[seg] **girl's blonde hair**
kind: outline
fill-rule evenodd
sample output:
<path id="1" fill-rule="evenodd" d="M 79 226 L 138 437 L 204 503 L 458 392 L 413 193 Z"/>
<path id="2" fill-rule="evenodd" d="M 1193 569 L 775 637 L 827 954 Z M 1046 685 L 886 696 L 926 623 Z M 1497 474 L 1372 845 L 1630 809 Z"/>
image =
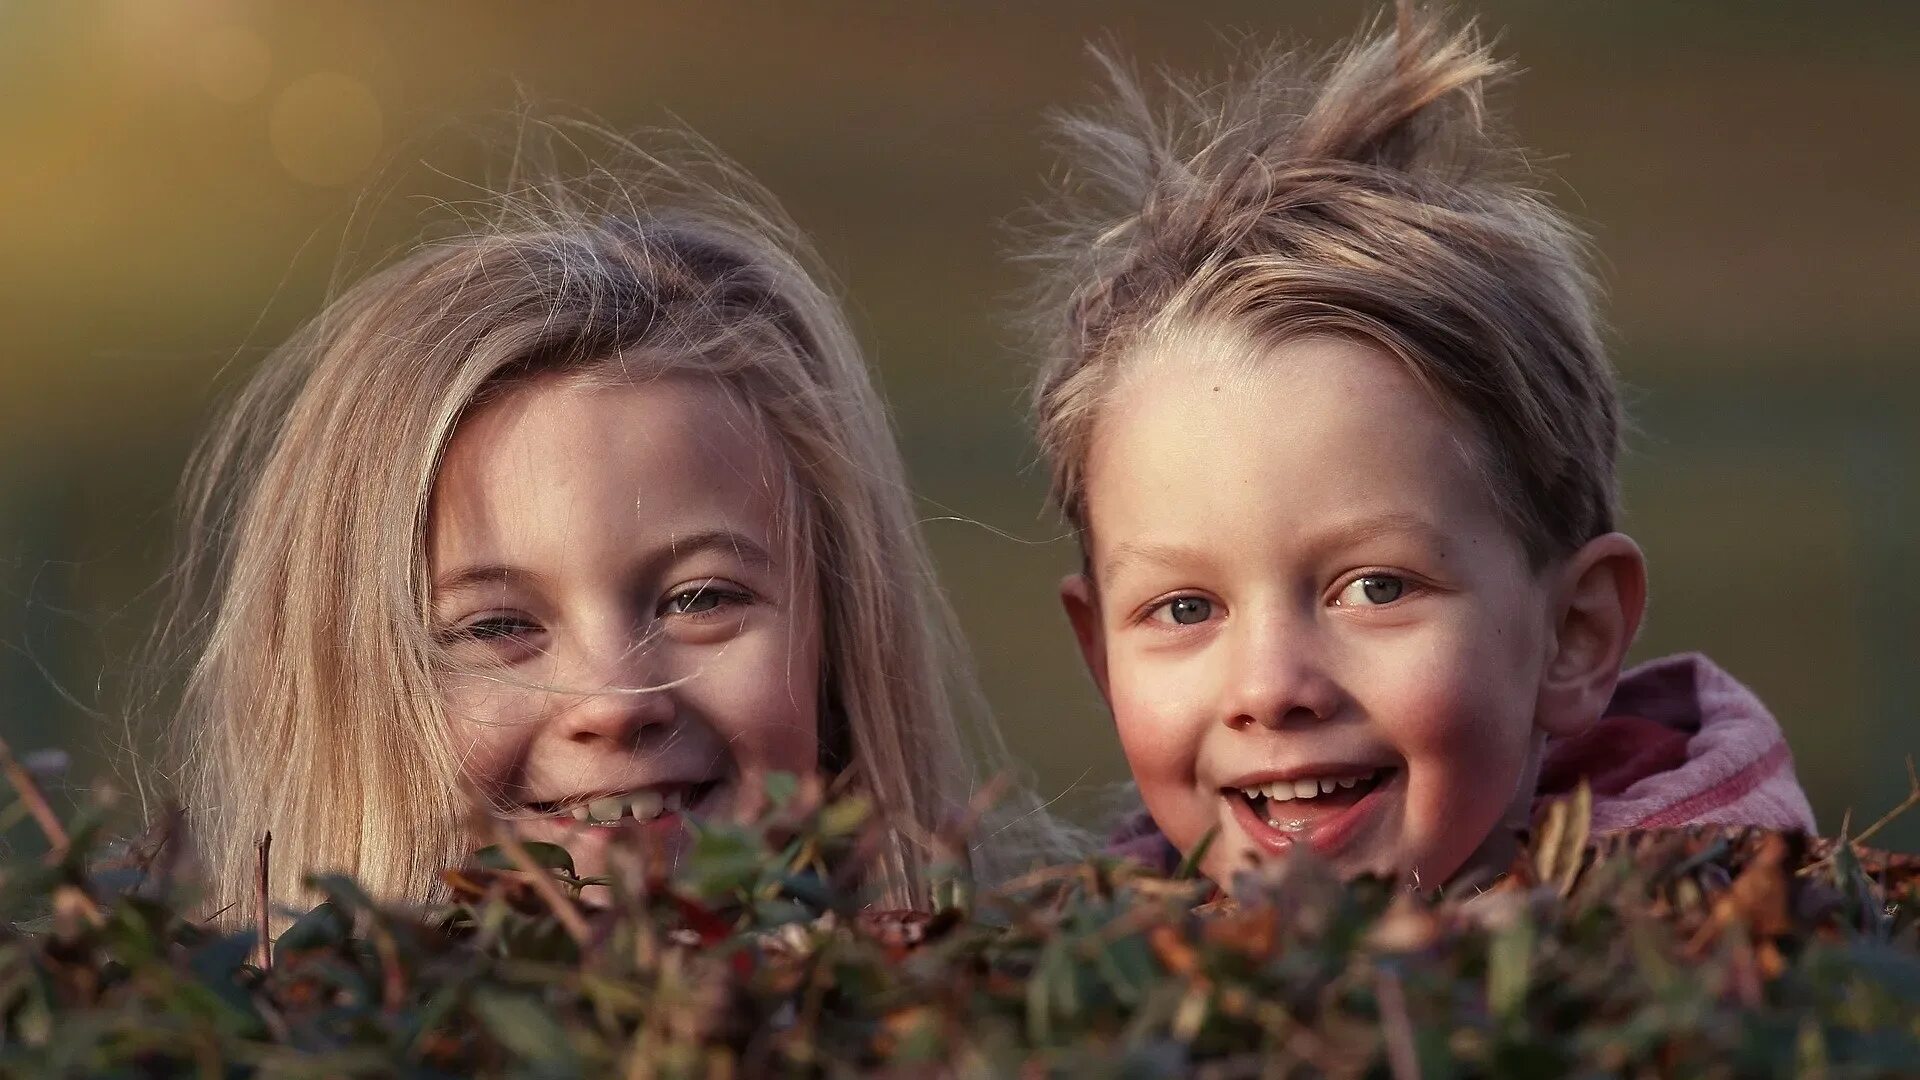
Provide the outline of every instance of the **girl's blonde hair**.
<path id="1" fill-rule="evenodd" d="M 458 757 L 438 691 L 428 616 L 425 536 L 429 493 L 448 440 L 469 408 L 504 385 L 548 374 L 625 378 L 687 373 L 717 381 L 754 409 L 790 469 L 792 530 L 817 573 L 823 618 L 822 758 L 896 826 L 868 884 L 896 905 L 925 900 L 928 839 L 969 800 L 976 764 L 998 752 L 990 729 L 971 727 L 973 758 L 962 741 L 963 712 L 976 699 L 917 527 L 885 412 L 840 309 L 810 270 L 812 255 L 768 196 L 708 153 L 670 163 L 619 142 L 617 152 L 640 161 L 639 170 L 567 182 L 515 183 L 487 203 L 482 224 L 425 246 L 347 291 L 268 359 L 200 453 L 187 488 L 184 595 L 199 595 L 201 638 L 176 727 L 179 776 L 214 907 L 246 912 L 258 837 L 272 830 L 272 896 L 281 904 L 302 896 L 301 875 L 327 869 L 353 872 L 375 896 L 425 899 L 469 844 Z"/>
<path id="2" fill-rule="evenodd" d="M 1317 63 L 1289 54 L 1263 54 L 1221 86 L 1176 83 L 1165 108 L 1150 101 L 1137 79 L 1109 60 L 1113 89 L 1107 109 L 1063 122 L 1093 197 L 1069 199 L 1057 217 L 1064 227 L 1042 255 L 1054 268 L 1040 309 L 1049 348 L 1033 392 L 1039 439 L 1052 467 L 1054 498 L 1085 541 L 1084 466 L 1100 409 L 1121 370 L 1196 323 L 1227 327 L 1266 348 L 1309 333 L 1359 337 L 1393 354 L 1477 435 L 1489 488 L 1536 564 L 1565 553 L 1614 527 L 1619 410 L 1613 375 L 1602 346 L 1581 236 L 1564 218 L 1515 178 L 1523 162 L 1488 125 L 1482 89 L 1507 70 L 1482 47 L 1471 27 L 1452 34 L 1402 0 L 1397 27 Z"/>

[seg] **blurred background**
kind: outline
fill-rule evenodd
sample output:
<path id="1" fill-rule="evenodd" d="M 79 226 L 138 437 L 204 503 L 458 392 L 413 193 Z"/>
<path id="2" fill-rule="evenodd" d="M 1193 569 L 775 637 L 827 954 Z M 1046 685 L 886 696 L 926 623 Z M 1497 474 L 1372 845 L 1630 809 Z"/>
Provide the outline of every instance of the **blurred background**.
<path id="1" fill-rule="evenodd" d="M 1088 819 L 1126 769 L 1056 608 L 1055 583 L 1076 556 L 1049 515 L 1021 411 L 1029 362 L 1006 323 L 1023 282 L 1004 223 L 1042 197 L 1055 170 L 1042 115 L 1090 99 L 1095 73 L 1083 44 L 1109 38 L 1147 65 L 1217 71 L 1239 35 L 1332 44 L 1357 28 L 1376 4 L 1287 2 L 862 4 L 558 3 L 388 4 L 225 0 L 0 1 L 0 629 L 0 732 L 17 749 L 66 748 L 76 784 L 148 751 L 124 717 L 154 710 L 125 696 L 171 547 L 173 487 L 196 436 L 262 355 L 319 306 L 336 271 L 364 273 L 437 221 L 435 200 L 466 197 L 498 166 L 470 135 L 525 99 L 595 114 L 623 129 L 680 120 L 713 140 L 779 193 L 838 274 L 890 398 L 934 546 L 1008 740 L 1063 809 Z M 1920 391 L 1920 77 L 1920 4 L 1485 2 L 1472 8 L 1526 70 L 1499 101 L 1554 178 L 1550 188 L 1604 252 L 1617 357 L 1637 425 L 1623 471 L 1629 527 L 1651 554 L 1654 599 L 1638 655 L 1700 648 L 1756 687 L 1784 722 L 1824 830 L 1877 817 L 1906 792 L 1903 756 L 1920 750 L 1920 436 L 1912 417 Z M 1920 848 L 1920 814 L 1882 838 Z"/>

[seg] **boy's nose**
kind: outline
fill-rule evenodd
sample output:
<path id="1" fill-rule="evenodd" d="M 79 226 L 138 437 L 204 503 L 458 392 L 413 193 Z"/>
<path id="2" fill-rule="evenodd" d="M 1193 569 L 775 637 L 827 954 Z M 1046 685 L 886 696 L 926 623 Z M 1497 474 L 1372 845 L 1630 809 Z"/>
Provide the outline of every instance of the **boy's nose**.
<path id="1" fill-rule="evenodd" d="M 1332 719 L 1338 710 L 1341 697 L 1336 683 L 1325 670 L 1309 632 L 1272 622 L 1262 625 L 1242 622 L 1243 632 L 1233 644 L 1223 703 L 1224 723 L 1233 728 L 1261 727 L 1276 729 Z"/>

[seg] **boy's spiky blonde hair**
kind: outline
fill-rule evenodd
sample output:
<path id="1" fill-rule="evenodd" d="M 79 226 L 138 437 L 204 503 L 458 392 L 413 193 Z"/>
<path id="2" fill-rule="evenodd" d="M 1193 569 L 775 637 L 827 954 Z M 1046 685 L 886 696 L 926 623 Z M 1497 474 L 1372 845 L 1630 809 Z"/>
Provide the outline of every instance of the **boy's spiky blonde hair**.
<path id="1" fill-rule="evenodd" d="M 1581 235 L 1518 179 L 1520 155 L 1489 129 L 1482 90 L 1507 70 L 1483 48 L 1471 26 L 1455 33 L 1403 4 L 1397 25 L 1317 64 L 1293 54 L 1261 54 L 1221 86 L 1169 82 L 1171 101 L 1157 105 L 1122 66 L 1103 55 L 1113 88 L 1105 109 L 1062 121 L 1089 191 L 1070 196 L 1058 217 L 1063 227 L 1041 256 L 1053 269 L 1041 312 L 1050 347 L 1033 392 L 1039 439 L 1051 466 L 1054 498 L 1085 541 L 1084 466 L 1103 404 L 1119 373 L 1183 327 L 1224 326 L 1268 348 L 1311 333 L 1354 336 L 1391 352 L 1475 433 L 1488 487 L 1537 566 L 1614 528 L 1619 411 L 1613 375 L 1602 346 Z"/>

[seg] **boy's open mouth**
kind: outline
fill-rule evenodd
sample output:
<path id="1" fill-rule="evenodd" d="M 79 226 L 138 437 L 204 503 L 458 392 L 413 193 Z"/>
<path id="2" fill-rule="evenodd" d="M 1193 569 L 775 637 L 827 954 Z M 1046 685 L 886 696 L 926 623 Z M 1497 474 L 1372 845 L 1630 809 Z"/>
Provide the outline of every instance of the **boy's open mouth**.
<path id="1" fill-rule="evenodd" d="M 1297 839 L 1317 848 L 1338 847 L 1354 822 L 1353 811 L 1399 772 L 1393 767 L 1354 767 L 1336 769 L 1325 774 L 1222 789 L 1223 796 L 1239 807 L 1236 815 L 1245 825 L 1254 827 L 1269 846 Z"/>

